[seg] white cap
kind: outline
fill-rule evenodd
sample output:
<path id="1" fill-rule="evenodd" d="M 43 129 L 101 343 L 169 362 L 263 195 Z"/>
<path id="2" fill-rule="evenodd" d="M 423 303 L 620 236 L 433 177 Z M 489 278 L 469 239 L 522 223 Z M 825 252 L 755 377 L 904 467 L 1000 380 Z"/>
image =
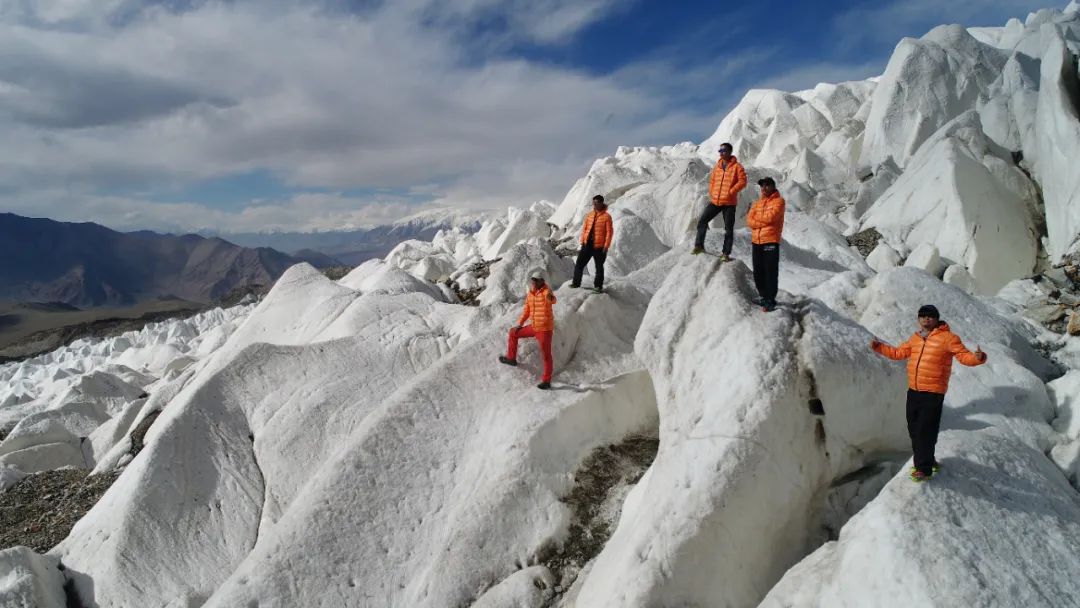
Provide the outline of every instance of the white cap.
<path id="1" fill-rule="evenodd" d="M 539 267 L 535 267 L 529 271 L 528 275 L 530 279 L 537 279 L 545 282 L 544 269 Z"/>

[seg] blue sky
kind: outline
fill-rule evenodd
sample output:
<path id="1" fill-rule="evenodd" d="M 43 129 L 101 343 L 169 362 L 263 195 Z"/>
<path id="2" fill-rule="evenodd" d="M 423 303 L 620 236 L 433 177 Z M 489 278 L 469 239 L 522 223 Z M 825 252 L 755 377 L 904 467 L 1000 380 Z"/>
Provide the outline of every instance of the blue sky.
<path id="1" fill-rule="evenodd" d="M 1010 16 L 1023 16 L 1047 2 L 984 0 L 891 0 L 808 3 L 773 0 L 745 3 L 584 0 L 263 0 L 259 1 L 9 0 L 0 7 L 0 210 L 67 220 L 95 221 L 120 229 L 252 231 L 330 229 L 386 222 L 433 206 L 500 208 L 544 198 L 558 200 L 596 157 L 611 154 L 617 145 L 653 145 L 704 140 L 749 87 L 768 86 L 789 90 L 879 74 L 901 36 L 920 36 L 937 24 L 1003 25 Z"/>

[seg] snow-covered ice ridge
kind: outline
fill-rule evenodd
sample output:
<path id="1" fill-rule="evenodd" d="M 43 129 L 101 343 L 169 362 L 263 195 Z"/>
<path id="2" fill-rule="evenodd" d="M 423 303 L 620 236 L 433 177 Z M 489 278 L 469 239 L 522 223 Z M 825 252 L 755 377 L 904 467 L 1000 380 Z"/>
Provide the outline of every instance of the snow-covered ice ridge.
<path id="1" fill-rule="evenodd" d="M 86 606 L 642 607 L 723 606 L 1053 606 L 1080 605 L 1080 496 L 1074 486 L 1080 471 L 1079 338 L 1053 333 L 1020 314 L 1041 286 L 1027 278 L 1075 251 L 1080 221 L 1080 74 L 1080 4 L 995 28 L 939 27 L 920 39 L 901 40 L 882 77 L 797 92 L 751 91 L 702 145 L 625 149 L 596 162 L 559 205 L 542 202 L 484 223 L 479 232 L 445 231 L 429 242 L 410 241 L 334 283 L 307 265 L 291 268 L 255 308 L 187 330 L 155 330 L 126 363 L 117 346 L 83 345 L 0 371 L 8 385 L 0 415 L 47 421 L 7 440 L 38 436 L 36 447 L 86 435 L 68 416 L 49 414 L 75 376 L 89 387 L 66 402 L 102 408 L 110 417 L 89 435 L 94 467 L 124 472 L 64 541 L 45 556 L 15 548 L 0 553 L 0 591 L 29 605 L 62 606 L 64 581 Z M 768 315 L 749 305 L 753 286 L 746 264 L 687 254 L 718 143 L 731 141 L 752 179 L 774 176 L 789 203 L 780 265 L 781 307 Z M 960 337 L 990 354 L 986 366 L 953 369 L 938 455 L 944 471 L 925 485 L 906 480 L 905 369 L 868 351 L 872 336 L 897 344 L 911 333 L 916 308 L 933 302 Z M 561 557 L 578 552 L 575 511 L 565 500 L 584 482 L 575 475 L 589 456 L 632 435 L 659 437 L 656 458 L 609 515 L 611 531 L 572 568 Z M 543 267 L 557 290 L 554 389 L 535 390 L 539 358 L 527 344 L 519 369 L 496 365 L 533 267 Z M 606 195 L 615 224 L 606 296 L 567 288 L 576 235 L 593 194 Z M 38 470 L 63 465 L 66 452 L 23 445 L 18 465 Z M 160 412 L 135 459 L 125 460 L 127 429 L 152 412 Z M 865 261 L 844 237 L 871 228 L 884 237 Z M 733 256 L 749 260 L 749 234 L 739 228 Z M 462 292 L 479 293 L 472 307 L 457 303 Z M 705 247 L 719 249 L 715 229 Z"/>
<path id="2" fill-rule="evenodd" d="M 125 439 L 131 423 L 138 415 L 147 395 L 181 375 L 186 369 L 222 346 L 234 330 L 255 306 L 247 304 L 225 309 L 213 309 L 188 318 L 148 324 L 142 329 L 106 339 L 81 339 L 52 352 L 19 362 L 0 365 L 0 427 L 7 435 L 0 443 L 0 491 L 28 474 L 68 466 L 93 468 L 104 455 Z"/>

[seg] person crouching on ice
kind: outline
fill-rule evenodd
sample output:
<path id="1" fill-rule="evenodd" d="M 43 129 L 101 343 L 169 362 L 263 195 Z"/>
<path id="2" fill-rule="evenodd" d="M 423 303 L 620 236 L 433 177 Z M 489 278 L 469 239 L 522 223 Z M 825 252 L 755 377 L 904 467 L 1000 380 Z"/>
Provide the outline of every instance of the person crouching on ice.
<path id="1" fill-rule="evenodd" d="M 912 481 L 921 482 L 929 480 L 938 467 L 935 451 L 945 395 L 948 386 L 953 356 L 965 366 L 977 366 L 986 362 L 988 356 L 979 348 L 973 353 L 966 349 L 959 337 L 951 332 L 949 326 L 941 320 L 938 310 L 932 305 L 921 306 L 918 312 L 918 324 L 920 328 L 908 341 L 898 347 L 893 347 L 874 338 L 869 346 L 876 352 L 894 360 L 907 359 L 908 386 L 906 412 L 908 429 L 913 451 Z"/>
<path id="2" fill-rule="evenodd" d="M 531 285 L 525 299 L 524 309 L 516 325 L 509 330 L 507 354 L 499 357 L 499 362 L 513 366 L 518 366 L 517 358 L 518 340 L 522 338 L 536 338 L 539 344 L 543 360 L 543 375 L 537 387 L 544 390 L 550 389 L 550 383 L 553 373 L 553 364 L 551 347 L 554 327 L 554 317 L 552 307 L 557 301 L 555 296 L 547 285 L 540 270 L 529 273 Z M 530 318 L 533 322 L 527 326 L 523 325 Z"/>

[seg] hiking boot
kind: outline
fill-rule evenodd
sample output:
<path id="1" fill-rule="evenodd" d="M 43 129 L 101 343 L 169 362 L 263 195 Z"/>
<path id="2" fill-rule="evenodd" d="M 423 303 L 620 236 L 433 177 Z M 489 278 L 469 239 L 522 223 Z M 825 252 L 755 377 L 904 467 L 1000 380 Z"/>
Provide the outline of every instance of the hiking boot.
<path id="1" fill-rule="evenodd" d="M 916 470 L 910 474 L 910 478 L 913 482 L 920 483 L 928 481 L 931 479 L 932 475 L 928 475 L 920 471 Z"/>
<path id="2" fill-rule="evenodd" d="M 498 358 L 499 362 L 508 365 L 517 367 L 518 363 L 515 359 L 511 359 L 505 356 L 500 355 Z"/>
<path id="3" fill-rule="evenodd" d="M 940 472 L 941 466 L 937 461 L 934 461 L 933 465 L 932 466 L 932 472 L 935 474 L 939 472 Z M 915 472 L 916 470 L 917 469 L 913 466 L 909 468 L 911 473 Z"/>
<path id="4" fill-rule="evenodd" d="M 590 290 L 594 293 L 599 294 L 604 293 L 604 291 L 602 287 L 594 287 Z"/>
<path id="5" fill-rule="evenodd" d="M 762 306 L 765 302 L 763 298 L 759 297 L 754 297 L 756 298 L 752 298 L 751 303 L 756 306 Z"/>
<path id="6" fill-rule="evenodd" d="M 580 284 L 576 284 L 572 283 L 568 286 L 571 288 L 580 288 L 581 286 Z"/>
<path id="7" fill-rule="evenodd" d="M 700 254 L 705 253 L 705 249 L 702 247 L 694 247 L 691 252 L 691 254 L 696 255 Z"/>
<path id="8" fill-rule="evenodd" d="M 719 258 L 721 262 L 728 262 L 732 261 L 733 258 L 729 257 L 731 256 L 727 254 L 720 254 Z"/>
<path id="9" fill-rule="evenodd" d="M 543 382 L 538 383 L 537 388 L 543 390 L 547 390 L 551 388 L 551 384 L 547 381 L 543 381 Z"/>
<path id="10" fill-rule="evenodd" d="M 774 311 L 777 307 L 777 302 L 773 301 L 762 302 L 762 311 L 767 313 Z"/>

